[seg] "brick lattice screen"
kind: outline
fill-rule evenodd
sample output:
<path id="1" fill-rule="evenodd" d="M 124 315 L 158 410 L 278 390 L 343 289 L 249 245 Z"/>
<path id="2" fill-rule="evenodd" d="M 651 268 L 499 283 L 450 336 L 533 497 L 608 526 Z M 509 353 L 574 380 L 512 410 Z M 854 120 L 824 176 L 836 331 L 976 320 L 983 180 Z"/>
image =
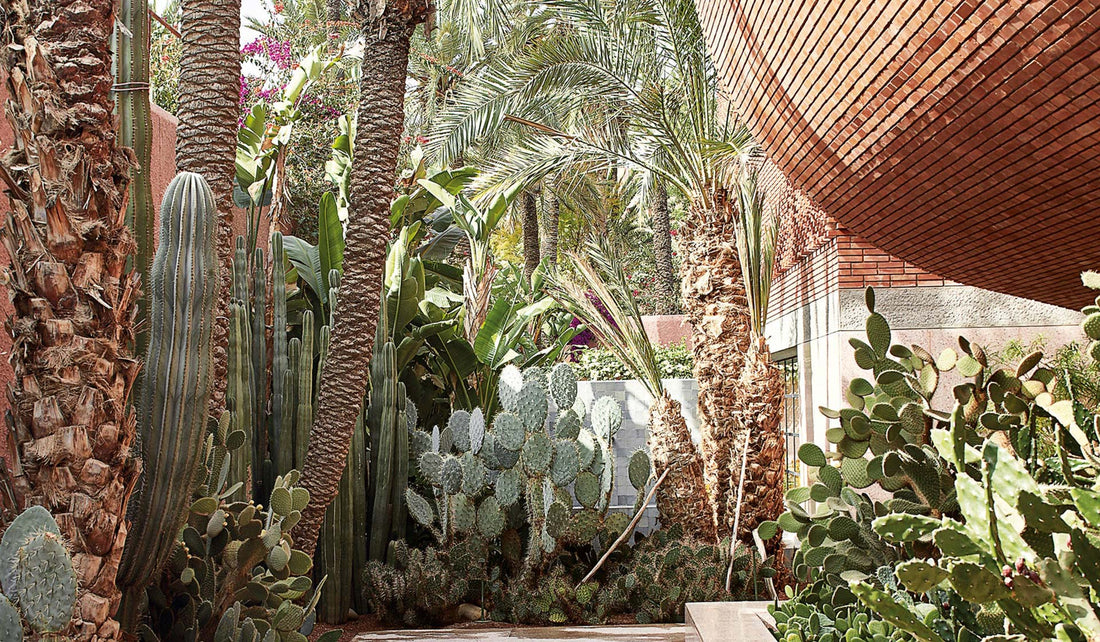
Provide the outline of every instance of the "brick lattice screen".
<path id="1" fill-rule="evenodd" d="M 1080 271 L 1100 268 L 1100 193 L 1095 187 L 1100 168 L 1100 8 L 1096 1 L 1042 0 L 1024 3 L 1017 0 L 886 0 L 876 1 L 696 0 L 724 91 L 790 183 L 842 225 L 884 251 L 954 281 L 1076 308 L 1092 298 L 1079 282 Z"/>

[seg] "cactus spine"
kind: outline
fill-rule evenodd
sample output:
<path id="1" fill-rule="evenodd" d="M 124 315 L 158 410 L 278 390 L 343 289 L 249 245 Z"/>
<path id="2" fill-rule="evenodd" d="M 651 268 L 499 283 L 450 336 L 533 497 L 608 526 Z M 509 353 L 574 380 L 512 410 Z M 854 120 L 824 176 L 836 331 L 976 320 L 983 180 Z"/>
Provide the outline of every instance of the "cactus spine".
<path id="1" fill-rule="evenodd" d="M 144 468 L 142 485 L 131 501 L 132 521 L 118 576 L 119 585 L 133 591 L 142 591 L 154 579 L 168 557 L 175 540 L 163 534 L 177 532 L 185 520 L 191 498 L 191 484 L 199 469 L 206 426 L 206 414 L 211 381 L 211 334 L 218 281 L 215 248 L 215 207 L 212 193 L 201 175 L 181 172 L 168 187 L 162 204 L 160 245 L 150 270 L 150 309 L 149 340 L 137 413 Z"/>

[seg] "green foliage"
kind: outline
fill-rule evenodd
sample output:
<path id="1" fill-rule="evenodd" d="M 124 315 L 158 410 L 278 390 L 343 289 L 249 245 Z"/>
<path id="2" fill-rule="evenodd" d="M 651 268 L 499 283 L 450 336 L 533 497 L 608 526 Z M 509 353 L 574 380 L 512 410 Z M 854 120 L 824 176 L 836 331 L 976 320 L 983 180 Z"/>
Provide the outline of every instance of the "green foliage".
<path id="1" fill-rule="evenodd" d="M 634 378 L 629 369 L 611 349 L 590 347 L 575 352 L 575 365 L 580 379 L 593 381 L 604 380 L 630 380 Z M 660 376 L 665 379 L 684 378 L 693 378 L 693 353 L 683 344 L 674 344 L 667 346 L 655 346 L 654 351 Z"/>
<path id="2" fill-rule="evenodd" d="M 423 550 L 411 549 L 403 540 L 391 543 L 393 564 L 371 561 L 363 571 L 367 600 L 373 613 L 383 622 L 407 627 L 421 627 L 446 621 L 446 615 L 463 601 L 469 588 L 467 580 L 454 572 L 447 553 L 431 548 Z"/>
<path id="3" fill-rule="evenodd" d="M 176 640 L 226 640 L 251 639 L 247 634 L 254 629 L 261 640 L 271 631 L 272 639 L 285 642 L 298 641 L 312 629 L 319 592 L 311 580 L 313 561 L 309 556 L 294 548 L 291 533 L 310 497 L 307 491 L 297 486 L 299 475 L 296 470 L 275 478 L 267 508 L 251 502 L 229 502 L 240 483 L 228 486 L 231 453 L 244 447 L 241 434 L 227 432 L 230 424 L 227 412 L 207 439 L 205 480 L 197 486 L 187 522 L 171 555 L 160 583 L 148 588 L 149 617 L 138 633 L 145 639 Z"/>
<path id="4" fill-rule="evenodd" d="M 1096 484 L 1100 463 L 1093 431 L 1099 418 L 1073 393 L 1075 386 L 1067 368 L 1055 372 L 1041 354 L 1017 349 L 1017 365 L 992 360 L 982 348 L 960 337 L 960 354 L 948 348 L 935 357 L 923 348 L 891 345 L 889 323 L 873 311 L 873 298 L 869 292 L 868 342 L 853 340 L 857 363 L 872 372 L 874 380 L 856 379 L 849 385 L 847 409 L 822 412 L 841 423 L 825 435 L 837 450 L 827 455 L 815 446 L 805 445 L 798 454 L 816 483 L 788 492 L 788 510 L 777 522 L 761 526 L 762 537 L 780 528 L 797 533 L 802 544 L 794 559 L 796 577 L 813 583 L 778 611 L 779 639 L 882 639 L 912 636 L 922 640 L 975 640 L 1007 633 L 1033 639 L 1090 639 L 1100 634 L 1096 590 L 1100 585 L 1100 491 Z M 931 403 L 942 374 L 954 370 L 963 381 L 952 390 L 955 404 L 950 413 L 936 410 Z M 1043 427 L 1051 432 L 1058 449 L 1054 459 L 1039 456 L 1035 433 Z M 872 483 L 889 492 L 888 499 L 875 500 L 859 491 Z M 819 503 L 812 515 L 801 505 L 810 498 Z M 1062 364 L 1076 361 L 1063 355 Z M 816 629 L 817 638 L 803 632 Z"/>

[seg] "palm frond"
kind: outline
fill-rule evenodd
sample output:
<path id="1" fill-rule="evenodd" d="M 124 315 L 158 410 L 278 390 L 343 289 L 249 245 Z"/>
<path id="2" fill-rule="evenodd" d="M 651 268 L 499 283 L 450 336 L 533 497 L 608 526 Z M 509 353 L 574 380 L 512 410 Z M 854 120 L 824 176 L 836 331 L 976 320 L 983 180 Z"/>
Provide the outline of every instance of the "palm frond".
<path id="1" fill-rule="evenodd" d="M 737 188 L 738 221 L 737 230 L 737 247 L 748 303 L 751 323 L 754 336 L 762 338 L 766 322 L 774 267 L 776 243 L 778 232 L 778 217 L 765 218 L 763 193 L 758 189 L 757 170 L 743 170 Z"/>
<path id="2" fill-rule="evenodd" d="M 664 395 L 664 389 L 652 344 L 644 328 L 639 309 L 621 266 L 612 256 L 603 238 L 597 237 L 587 242 L 587 257 L 576 253 L 567 254 L 574 263 L 576 278 L 564 276 L 561 272 L 548 274 L 550 295 L 568 311 L 581 320 L 603 345 L 612 350 L 655 399 Z"/>

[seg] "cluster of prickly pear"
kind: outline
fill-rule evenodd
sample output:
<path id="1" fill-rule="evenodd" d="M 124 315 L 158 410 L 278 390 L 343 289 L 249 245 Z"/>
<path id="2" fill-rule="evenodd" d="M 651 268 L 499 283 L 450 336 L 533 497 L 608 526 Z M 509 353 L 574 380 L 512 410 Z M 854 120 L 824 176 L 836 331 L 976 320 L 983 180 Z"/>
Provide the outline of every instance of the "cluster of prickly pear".
<path id="1" fill-rule="evenodd" d="M 363 571 L 366 598 L 372 612 L 383 622 L 412 627 L 419 627 L 441 623 L 441 616 L 460 604 L 468 592 L 468 578 L 454 571 L 449 559 L 450 553 L 437 551 L 431 548 L 424 550 L 410 549 L 404 541 L 391 543 L 393 565 L 372 560 Z"/>
<path id="2" fill-rule="evenodd" d="M 298 641 L 313 628 L 316 595 L 311 578 L 313 560 L 303 552 L 294 549 L 290 531 L 297 523 L 310 497 L 306 490 L 297 486 L 299 475 L 295 470 L 275 478 L 267 508 L 252 502 L 228 502 L 240 482 L 229 486 L 230 455 L 228 446 L 243 441 L 239 431 L 226 434 L 230 423 L 225 415 L 207 441 L 207 479 L 199 487 L 180 541 L 170 556 L 161 585 L 150 588 L 150 625 L 159 627 L 147 633 L 165 639 L 250 639 L 254 630 L 258 638 L 285 642 Z M 224 611 L 235 602 L 240 604 L 239 611 Z"/>
<path id="3" fill-rule="evenodd" d="M 798 534 L 802 546 L 795 556 L 796 576 L 818 580 L 818 588 L 833 591 L 833 600 L 818 600 L 805 591 L 777 613 L 789 639 L 875 639 L 887 623 L 901 635 L 927 640 L 980 639 L 984 636 L 1075 640 L 1100 636 L 1097 596 L 1100 578 L 1100 448 L 1093 433 L 1100 420 L 1073 397 L 1069 384 L 1042 363 L 1042 353 L 1030 353 L 1014 368 L 994 368 L 982 347 L 960 338 L 961 357 L 949 348 L 935 357 L 919 347 L 890 346 L 888 323 L 874 312 L 873 294 L 869 292 L 868 343 L 855 342 L 857 364 L 874 371 L 875 383 L 857 378 L 849 388 L 850 409 L 825 413 L 841 422 L 826 435 L 839 451 L 832 455 L 838 467 L 814 444 L 803 445 L 798 456 L 809 468 L 813 486 L 789 492 L 788 512 L 777 522 L 761 526 L 761 536 L 773 535 L 777 526 Z M 950 413 L 931 408 L 931 398 L 941 374 L 952 369 L 964 380 L 953 388 L 954 408 Z M 836 596 L 848 586 L 860 603 L 842 614 L 849 628 L 863 612 L 872 614 L 859 631 L 841 631 L 835 625 L 842 620 Z M 1037 439 L 1040 430 L 1049 430 L 1059 447 L 1050 461 L 1038 458 Z M 1094 342 L 1100 335 L 1100 306 L 1089 306 L 1083 327 Z M 803 623 L 816 630 L 814 618 L 834 625 L 831 636 L 804 637 Z M 857 491 L 876 485 L 879 502 Z M 1060 482 L 1052 486 L 1036 480 L 1039 472 Z M 818 503 L 812 515 L 802 504 L 810 499 Z"/>
<path id="4" fill-rule="evenodd" d="M 681 526 L 676 525 L 655 532 L 642 539 L 631 549 L 629 560 L 610 575 L 598 597 L 597 615 L 601 620 L 613 613 L 632 613 L 640 624 L 682 620 L 686 602 L 707 602 L 731 599 L 731 594 L 725 590 L 725 580 L 730 561 L 728 539 L 716 544 L 694 541 L 684 537 Z M 756 594 L 759 598 L 765 595 L 763 585 L 756 580 L 773 575 L 773 569 L 761 567 L 759 558 L 740 547 L 733 565 L 738 577 L 737 592 L 747 597 Z"/>
<path id="5" fill-rule="evenodd" d="M 65 630 L 70 624 L 76 599 L 77 579 L 72 560 L 62 540 L 58 526 L 48 511 L 41 506 L 33 506 L 22 513 L 10 524 L 0 541 L 0 585 L 4 591 L 0 598 L 0 637 L 5 640 L 22 641 L 24 627 L 19 616 L 37 634 L 46 639 Z"/>
<path id="6" fill-rule="evenodd" d="M 1085 334 L 1091 341 L 1088 347 L 1088 354 L 1096 361 L 1100 361 L 1100 295 L 1098 295 L 1093 305 L 1085 307 L 1082 311 L 1085 317 L 1082 323 L 1082 329 Z"/>
<path id="7" fill-rule="evenodd" d="M 622 422 L 622 410 L 612 398 L 596 399 L 591 410 L 591 427 L 583 425 L 588 410 L 577 396 L 576 376 L 568 364 L 559 364 L 548 372 L 537 368 L 522 372 L 511 366 L 501 371 L 499 388 L 500 412 L 489 422 L 480 410 L 455 412 L 443 430 L 415 435 L 410 442 L 427 446 L 415 454 L 418 477 L 432 490 L 428 499 L 411 488 L 405 493 L 409 514 L 420 524 L 430 529 L 441 543 L 451 546 L 451 562 L 461 566 L 469 558 L 471 571 L 485 575 L 491 572 L 481 552 L 490 550 L 485 542 L 496 542 L 505 562 L 520 563 L 527 578 L 566 547 L 606 547 L 629 526 L 629 515 L 609 513 L 614 477 L 613 439 Z M 629 477 L 641 496 L 651 476 L 649 457 L 641 451 L 632 455 Z M 547 421 L 551 400 L 558 411 L 553 427 Z M 521 541 L 520 532 L 527 532 L 527 542 Z"/>

